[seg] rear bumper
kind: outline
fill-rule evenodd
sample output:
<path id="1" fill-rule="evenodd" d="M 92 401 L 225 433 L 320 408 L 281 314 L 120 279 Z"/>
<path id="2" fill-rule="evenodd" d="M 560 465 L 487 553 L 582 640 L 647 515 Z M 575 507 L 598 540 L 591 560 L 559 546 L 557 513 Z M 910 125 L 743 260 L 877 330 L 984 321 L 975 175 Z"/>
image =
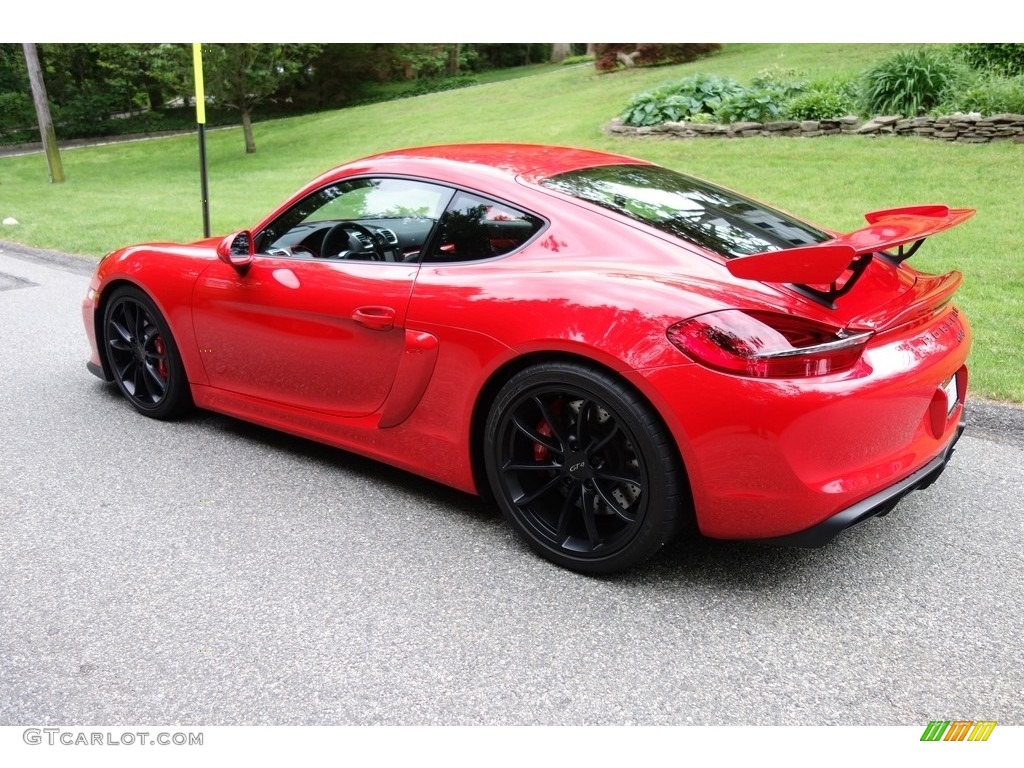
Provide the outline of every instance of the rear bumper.
<path id="1" fill-rule="evenodd" d="M 887 515 L 908 493 L 928 487 L 941 475 L 955 450 L 955 446 L 963 432 L 965 424 L 961 420 L 953 437 L 942 453 L 919 470 L 879 492 L 837 513 L 818 524 L 797 533 L 777 537 L 754 540 L 760 543 L 792 547 L 814 548 L 824 546 L 840 533 L 850 527 L 871 517 Z"/>
<path id="2" fill-rule="evenodd" d="M 952 304 L 928 322 L 907 325 L 875 335 L 855 367 L 835 374 L 797 379 L 756 379 L 715 372 L 697 363 L 643 371 L 643 382 L 676 438 L 690 484 L 697 527 L 709 539 L 760 541 L 815 547 L 861 519 L 887 512 L 907 493 L 932 481 L 948 460 L 952 446 L 960 434 L 968 388 L 969 326 Z M 951 401 L 950 378 L 956 376 L 956 401 Z M 656 398 L 668 393 L 663 403 Z"/>

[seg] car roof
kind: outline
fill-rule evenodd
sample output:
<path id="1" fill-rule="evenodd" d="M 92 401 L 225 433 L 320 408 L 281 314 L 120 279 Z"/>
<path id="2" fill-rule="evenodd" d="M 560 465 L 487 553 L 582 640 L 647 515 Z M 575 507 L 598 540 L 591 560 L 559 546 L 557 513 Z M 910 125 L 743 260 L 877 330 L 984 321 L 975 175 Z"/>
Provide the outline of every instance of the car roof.
<path id="1" fill-rule="evenodd" d="M 533 183 L 563 172 L 604 165 L 627 164 L 638 164 L 650 165 L 648 161 L 594 150 L 551 145 L 516 143 L 471 143 L 439 145 L 407 148 L 380 153 L 341 167 L 350 170 L 353 165 L 368 165 L 377 170 L 400 168 L 410 172 L 418 171 L 439 179 L 448 178 L 454 181 L 467 176 L 490 176 L 499 175 L 514 179 L 518 177 Z"/>
<path id="2" fill-rule="evenodd" d="M 300 199 L 325 186 L 352 177 L 376 174 L 399 177 L 410 177 L 468 188 L 528 206 L 521 198 L 525 186 L 536 189 L 543 180 L 564 172 L 600 166 L 627 164 L 652 165 L 649 161 L 593 150 L 552 145 L 521 143 L 465 143 L 412 147 L 388 151 L 354 160 L 331 169 L 306 184 L 256 225 L 252 231 L 258 232 Z"/>

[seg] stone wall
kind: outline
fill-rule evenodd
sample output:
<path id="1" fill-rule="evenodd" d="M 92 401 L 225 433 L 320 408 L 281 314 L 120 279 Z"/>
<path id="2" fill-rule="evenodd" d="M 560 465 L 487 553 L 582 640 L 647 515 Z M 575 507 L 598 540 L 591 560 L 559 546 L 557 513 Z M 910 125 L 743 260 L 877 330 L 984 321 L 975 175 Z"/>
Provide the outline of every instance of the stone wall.
<path id="1" fill-rule="evenodd" d="M 765 123 L 741 122 L 730 124 L 714 124 L 679 122 L 670 122 L 655 126 L 643 127 L 626 126 L 620 119 L 615 119 L 604 128 L 608 133 L 638 136 L 656 136 L 680 138 L 743 138 L 753 136 L 784 136 L 809 138 L 836 134 L 881 136 L 886 135 L 920 136 L 925 138 L 968 143 L 983 143 L 1002 141 L 1024 144 L 1024 115 L 1004 114 L 987 117 L 957 114 L 952 116 L 907 118 L 896 116 L 882 116 L 863 122 L 852 116 L 832 120 L 778 121 Z"/>

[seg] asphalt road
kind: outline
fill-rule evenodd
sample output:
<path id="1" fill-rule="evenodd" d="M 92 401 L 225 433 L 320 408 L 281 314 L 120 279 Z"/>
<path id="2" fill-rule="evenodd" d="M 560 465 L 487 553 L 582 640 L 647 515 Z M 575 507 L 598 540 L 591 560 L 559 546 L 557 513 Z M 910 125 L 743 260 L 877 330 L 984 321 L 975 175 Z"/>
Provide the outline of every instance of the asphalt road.
<path id="1" fill-rule="evenodd" d="M 488 724 L 921 725 L 935 719 L 983 719 L 1024 726 L 1024 492 L 1024 411 L 996 406 L 972 406 L 970 426 L 947 472 L 935 485 L 906 499 L 892 514 L 848 531 L 827 548 L 809 551 L 704 541 L 682 542 L 636 573 L 604 580 L 575 575 L 537 559 L 479 501 L 352 455 L 205 413 L 174 424 L 146 420 L 86 371 L 80 308 L 91 264 L 1 246 L 0 273 L 0 725 L 137 724 Z"/>

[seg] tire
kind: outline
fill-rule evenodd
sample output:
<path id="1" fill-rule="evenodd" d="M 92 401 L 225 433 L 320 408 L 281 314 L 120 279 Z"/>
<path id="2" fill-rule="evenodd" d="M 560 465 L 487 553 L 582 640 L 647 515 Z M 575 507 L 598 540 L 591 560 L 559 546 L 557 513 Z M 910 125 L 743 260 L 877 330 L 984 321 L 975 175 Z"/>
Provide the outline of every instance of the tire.
<path id="1" fill-rule="evenodd" d="M 489 487 L 505 517 L 535 552 L 558 565 L 586 574 L 607 574 L 626 570 L 645 561 L 674 537 L 686 506 L 686 481 L 672 437 L 652 407 L 630 387 L 609 373 L 575 362 L 551 362 L 530 367 L 513 376 L 497 394 L 486 423 L 484 458 Z"/>
<path id="2" fill-rule="evenodd" d="M 105 305 L 103 317 L 103 344 L 104 354 L 117 387 L 138 412 L 155 419 L 170 419 L 183 413 L 191 404 L 191 395 L 179 352 L 165 320 L 153 301 L 142 291 L 132 286 L 116 288 Z"/>

